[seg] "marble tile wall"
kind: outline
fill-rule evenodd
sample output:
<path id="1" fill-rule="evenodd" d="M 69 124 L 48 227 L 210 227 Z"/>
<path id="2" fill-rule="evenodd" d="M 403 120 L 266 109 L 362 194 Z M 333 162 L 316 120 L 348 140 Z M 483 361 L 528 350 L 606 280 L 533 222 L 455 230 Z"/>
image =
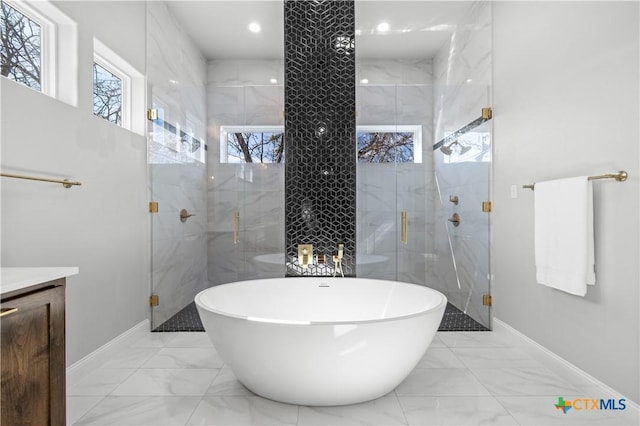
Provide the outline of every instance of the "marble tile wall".
<path id="1" fill-rule="evenodd" d="M 357 63 L 357 85 L 356 89 L 357 125 L 418 125 L 422 127 L 422 148 L 419 156 L 421 162 L 410 164 L 374 164 L 358 163 L 357 168 L 357 240 L 358 276 L 385 279 L 392 279 L 421 284 L 429 284 L 426 273 L 430 266 L 429 259 L 433 251 L 432 196 L 434 192 L 432 163 L 433 127 L 433 61 L 422 59 L 384 60 L 374 59 L 360 59 Z M 409 238 L 406 244 L 400 243 L 400 215 L 403 210 L 408 212 Z M 363 79 L 369 80 L 366 84 L 361 83 Z"/>
<path id="2" fill-rule="evenodd" d="M 458 151 L 448 156 L 437 150 L 432 153 L 437 181 L 437 196 L 434 205 L 434 229 L 435 251 L 432 261 L 431 276 L 436 288 L 446 294 L 450 302 L 484 325 L 489 327 L 489 309 L 482 305 L 482 295 L 489 292 L 489 215 L 481 211 L 482 201 L 489 200 L 489 185 L 491 161 L 491 120 L 458 140 L 464 145 L 474 145 L 473 149 L 461 156 Z M 491 2 L 480 1 L 473 4 L 465 19 L 449 43 L 443 47 L 434 59 L 435 137 L 437 141 L 481 116 L 482 108 L 491 106 L 490 92 L 491 76 Z M 455 212 L 461 216 L 460 227 L 455 227 L 448 220 Z M 459 205 L 449 202 L 449 196 L 459 196 Z"/>
<path id="3" fill-rule="evenodd" d="M 208 278 L 210 284 L 214 285 L 241 280 L 284 276 L 284 164 L 229 164 L 220 161 L 220 126 L 238 126 L 283 125 L 284 97 L 283 85 L 284 73 L 282 60 L 210 60 L 207 67 L 207 127 L 209 177 L 207 190 Z M 240 212 L 239 242 L 234 243 L 233 225 L 233 212 Z"/>
<path id="4" fill-rule="evenodd" d="M 152 278 L 153 292 L 160 296 L 160 305 L 153 310 L 153 327 L 160 324 L 191 302 L 198 291 L 207 287 L 207 228 L 206 224 L 207 212 L 206 193 L 207 171 L 205 161 L 206 104 L 205 99 L 206 64 L 204 59 L 171 15 L 164 2 L 147 2 L 147 56 L 148 99 L 151 107 L 158 110 L 159 119 L 149 123 L 148 157 L 150 172 L 150 199 L 159 203 L 159 212 L 152 215 Z M 183 224 L 179 219 L 180 209 L 187 209 L 189 213 L 196 214 Z"/>

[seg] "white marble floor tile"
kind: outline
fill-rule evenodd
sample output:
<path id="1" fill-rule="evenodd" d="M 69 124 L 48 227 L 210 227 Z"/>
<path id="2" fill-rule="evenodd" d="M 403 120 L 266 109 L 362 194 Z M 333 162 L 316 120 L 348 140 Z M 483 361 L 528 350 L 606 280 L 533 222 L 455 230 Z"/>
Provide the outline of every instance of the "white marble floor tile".
<path id="1" fill-rule="evenodd" d="M 440 337 L 440 333 L 436 333 L 436 334 L 433 339 L 429 346 L 429 348 L 438 348 L 447 347 Z"/>
<path id="2" fill-rule="evenodd" d="M 296 425 L 298 418 L 298 406 L 281 403 L 255 396 L 231 396 L 229 397 L 204 397 L 189 420 L 187 425 Z"/>
<path id="3" fill-rule="evenodd" d="M 406 420 L 402 409 L 396 396 L 386 396 L 372 401 L 356 404 L 343 406 L 317 407 L 301 406 L 299 412 L 298 425 L 317 425 L 321 426 L 338 425 L 382 425 L 386 426 L 395 425 L 407 425 Z"/>
<path id="4" fill-rule="evenodd" d="M 102 368 L 139 368 L 159 351 L 159 348 L 134 348 L 131 347 L 120 350 L 115 354 L 100 367 Z"/>
<path id="5" fill-rule="evenodd" d="M 223 362 L 213 347 L 175 348 L 171 347 L 161 349 L 141 367 L 144 368 L 191 368 L 218 369 L 223 367 Z"/>
<path id="6" fill-rule="evenodd" d="M 142 335 L 131 343 L 129 347 L 138 347 L 159 348 L 164 347 L 166 343 L 170 338 L 173 333 L 158 332 L 154 333 L 153 332 L 149 332 Z"/>
<path id="7" fill-rule="evenodd" d="M 431 346 L 419 362 L 416 368 L 466 368 L 464 364 L 460 361 L 451 349 L 444 347 L 431 348 Z"/>
<path id="8" fill-rule="evenodd" d="M 221 368 L 218 374 L 205 394 L 208 396 L 256 396 L 252 392 L 239 382 L 233 373 L 230 368 Z"/>
<path id="9" fill-rule="evenodd" d="M 218 369 L 139 369 L 113 391 L 111 395 L 118 396 L 170 396 L 174 395 L 191 396 L 202 396 L 209 387 L 218 372 Z"/>
<path id="10" fill-rule="evenodd" d="M 522 344 L 519 348 L 541 364 L 551 371 L 557 376 L 579 388 L 589 388 L 597 385 L 593 378 L 591 378 L 584 373 L 576 369 L 569 366 L 564 362 L 557 358 L 541 350 L 537 347 L 527 344 Z"/>
<path id="11" fill-rule="evenodd" d="M 174 333 L 159 333 L 161 334 L 166 334 L 165 347 L 181 347 L 185 348 L 202 347 L 212 347 L 213 345 L 206 332 L 176 332 Z"/>
<path id="12" fill-rule="evenodd" d="M 489 391 L 493 396 L 513 396 L 526 395 L 530 396 L 541 395 L 558 395 L 575 394 L 579 392 L 574 386 L 560 378 L 552 372 L 544 367 L 540 368 L 533 368 L 524 367 L 520 368 L 486 369 L 470 369 L 477 378 Z"/>
<path id="13" fill-rule="evenodd" d="M 400 403 L 403 409 L 409 425 L 517 425 L 517 422 L 497 400 L 489 396 L 460 396 L 458 397 L 400 397 Z"/>
<path id="14" fill-rule="evenodd" d="M 100 401 L 105 397 L 102 396 L 77 396 L 73 397 L 66 397 L 66 421 L 67 425 L 72 425 Z"/>
<path id="15" fill-rule="evenodd" d="M 200 401 L 200 397 L 173 396 L 169 397 L 157 397 L 143 396 L 139 397 L 106 397 L 74 424 L 77 425 L 181 425 L 186 423 Z"/>
<path id="16" fill-rule="evenodd" d="M 490 395 L 487 390 L 468 369 L 445 368 L 415 369 L 396 389 L 396 395 L 401 396 L 473 396 Z"/>
<path id="17" fill-rule="evenodd" d="M 137 371 L 134 369 L 99 369 L 91 372 L 81 379 L 73 386 L 67 388 L 67 396 L 104 396 L 108 395 L 122 383 Z"/>
<path id="18" fill-rule="evenodd" d="M 513 346 L 510 340 L 504 335 L 493 332 L 438 332 L 438 336 L 446 346 L 451 348 L 458 347 L 508 347 Z"/>
<path id="19" fill-rule="evenodd" d="M 501 368 L 518 367 L 545 368 L 542 364 L 532 358 L 525 352 L 517 348 L 510 347 L 492 348 L 483 347 L 479 348 L 457 347 L 451 349 L 453 353 L 467 368 Z"/>
<path id="20" fill-rule="evenodd" d="M 496 398 L 511 414 L 520 424 L 525 425 L 631 425 L 636 426 L 640 424 L 640 417 L 638 412 L 630 409 L 620 410 L 579 410 L 569 409 L 566 414 L 555 407 L 559 394 L 551 396 L 537 396 L 533 397 L 523 396 L 505 396 Z M 565 396 L 565 401 L 571 400 Z"/>

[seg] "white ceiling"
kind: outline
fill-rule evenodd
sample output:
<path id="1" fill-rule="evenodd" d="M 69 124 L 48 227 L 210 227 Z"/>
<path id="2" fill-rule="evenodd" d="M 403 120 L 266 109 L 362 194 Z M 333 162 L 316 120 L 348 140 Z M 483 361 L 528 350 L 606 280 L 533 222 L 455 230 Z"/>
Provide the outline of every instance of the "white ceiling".
<path id="1" fill-rule="evenodd" d="M 207 59 L 240 59 L 244 58 L 267 59 L 282 58 L 284 50 L 283 0 L 233 0 L 202 0 L 198 1 L 174 0 L 168 2 L 169 8 L 183 28 L 199 48 Z M 356 51 L 359 58 L 431 58 L 440 47 L 449 39 L 455 28 L 470 8 L 471 1 L 450 1 L 356 0 Z M 383 34 L 376 31 L 376 26 L 382 21 L 389 22 L 391 30 Z M 262 31 L 256 34 L 250 32 L 247 25 L 254 21 L 261 25 Z"/>

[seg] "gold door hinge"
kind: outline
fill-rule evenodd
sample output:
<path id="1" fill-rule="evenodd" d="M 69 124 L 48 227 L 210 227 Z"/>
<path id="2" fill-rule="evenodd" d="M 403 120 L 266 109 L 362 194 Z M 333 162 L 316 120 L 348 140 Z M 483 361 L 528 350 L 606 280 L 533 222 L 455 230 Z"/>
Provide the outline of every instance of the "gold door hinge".
<path id="1" fill-rule="evenodd" d="M 152 213 L 158 213 L 158 202 L 149 202 L 149 212 Z"/>
<path id="2" fill-rule="evenodd" d="M 492 202 L 490 201 L 483 201 L 482 204 L 482 212 L 491 212 L 492 210 Z"/>
<path id="3" fill-rule="evenodd" d="M 158 110 L 156 109 L 148 109 L 147 112 L 147 119 L 151 121 L 157 120 L 158 118 Z"/>
<path id="4" fill-rule="evenodd" d="M 485 108 L 482 108 L 482 118 L 485 119 L 491 119 L 492 117 L 492 109 L 489 107 Z"/>
<path id="5" fill-rule="evenodd" d="M 483 296 L 483 305 L 486 306 L 492 306 L 492 297 L 490 294 L 486 294 L 484 295 Z"/>
<path id="6" fill-rule="evenodd" d="M 155 294 L 154 294 L 149 297 L 149 305 L 152 307 L 158 306 L 159 304 L 159 296 Z"/>

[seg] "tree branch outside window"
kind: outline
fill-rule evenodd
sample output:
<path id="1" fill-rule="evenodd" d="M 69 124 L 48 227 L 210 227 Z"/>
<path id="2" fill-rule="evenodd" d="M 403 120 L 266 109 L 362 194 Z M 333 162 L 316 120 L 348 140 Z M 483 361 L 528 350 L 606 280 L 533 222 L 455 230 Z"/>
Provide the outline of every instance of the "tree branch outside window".
<path id="1" fill-rule="evenodd" d="M 98 64 L 94 63 L 94 89 L 93 108 L 94 114 L 118 125 L 121 125 L 122 101 L 122 80 L 118 77 Z"/>
<path id="2" fill-rule="evenodd" d="M 1 52 L 0 57 L 0 74 L 13 80 L 39 91 L 41 90 L 41 59 L 42 29 L 40 25 L 3 1 L 0 4 L 1 8 L 0 23 Z"/>

